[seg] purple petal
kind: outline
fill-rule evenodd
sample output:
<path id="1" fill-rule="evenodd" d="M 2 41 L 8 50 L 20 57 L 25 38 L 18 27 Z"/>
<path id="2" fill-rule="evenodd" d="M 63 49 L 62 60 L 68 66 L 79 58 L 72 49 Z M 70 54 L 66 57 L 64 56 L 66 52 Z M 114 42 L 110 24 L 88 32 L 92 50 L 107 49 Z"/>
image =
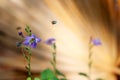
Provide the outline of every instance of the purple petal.
<path id="1" fill-rule="evenodd" d="M 45 43 L 49 45 L 51 45 L 55 43 L 55 39 L 53 38 L 49 38 Z"/>
<path id="2" fill-rule="evenodd" d="M 24 45 L 29 45 L 31 38 L 32 37 L 26 36 L 24 41 L 23 42 Z"/>
<path id="3" fill-rule="evenodd" d="M 33 38 L 36 38 L 35 34 L 33 34 L 29 37 Z"/>
<path id="4" fill-rule="evenodd" d="M 23 42 L 24 45 L 29 46 L 33 48 L 36 48 L 37 44 L 37 43 L 41 41 L 41 39 L 36 37 L 33 33 L 31 36 L 26 36 L 24 41 Z"/>
<path id="5" fill-rule="evenodd" d="M 29 42 L 28 41 L 24 41 L 23 44 L 27 46 L 29 45 Z"/>
<path id="6" fill-rule="evenodd" d="M 35 38 L 36 43 L 40 42 L 42 40 L 39 38 Z"/>
<path id="7" fill-rule="evenodd" d="M 32 38 L 28 36 L 27 37 L 26 35 L 25 40 L 30 41 Z"/>
<path id="8" fill-rule="evenodd" d="M 93 44 L 97 46 L 102 44 L 100 40 L 101 39 L 94 39 L 92 40 Z"/>
<path id="9" fill-rule="evenodd" d="M 36 42 L 33 42 L 33 44 L 32 42 L 30 46 L 33 48 L 36 48 L 37 44 Z"/>

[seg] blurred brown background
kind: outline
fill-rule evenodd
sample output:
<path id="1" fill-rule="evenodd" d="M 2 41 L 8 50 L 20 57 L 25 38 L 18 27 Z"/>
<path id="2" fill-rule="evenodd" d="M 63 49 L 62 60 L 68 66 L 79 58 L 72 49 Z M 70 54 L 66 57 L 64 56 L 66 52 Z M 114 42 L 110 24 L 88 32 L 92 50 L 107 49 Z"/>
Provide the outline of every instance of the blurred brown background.
<path id="1" fill-rule="evenodd" d="M 100 38 L 102 42 L 102 46 L 96 47 L 93 50 L 94 54 L 93 55 L 94 64 L 93 65 L 93 73 L 92 78 L 101 77 L 105 79 L 106 80 L 120 80 L 119 75 L 120 77 L 120 59 L 119 55 L 120 49 L 120 45 L 119 47 L 120 41 L 120 0 L 0 0 L 0 80 L 25 80 L 25 79 L 27 75 L 26 71 L 24 67 L 26 64 L 21 52 L 21 49 L 16 47 L 16 42 L 18 42 L 20 37 L 18 36 L 16 28 L 20 26 L 21 27 L 23 32 L 24 32 L 24 28 L 26 24 L 30 25 L 33 33 L 42 38 L 43 41 L 47 39 L 48 38 L 52 37 L 56 38 L 57 42 L 57 66 L 62 72 L 66 74 L 67 78 L 70 80 L 86 80 L 86 78 L 79 76 L 77 73 L 81 71 L 86 72 L 87 72 L 88 68 L 87 66 L 88 58 L 87 60 L 88 54 L 88 45 L 89 37 L 91 36 L 95 37 Z M 49 46 L 46 45 L 42 43 L 39 43 L 38 48 L 33 50 L 32 59 L 32 72 L 35 76 L 39 74 L 42 70 L 49 67 L 51 68 L 50 62 L 49 62 L 52 57 L 51 54 L 52 51 Z M 56 25 L 52 25 L 50 22 L 54 20 L 58 21 Z"/>

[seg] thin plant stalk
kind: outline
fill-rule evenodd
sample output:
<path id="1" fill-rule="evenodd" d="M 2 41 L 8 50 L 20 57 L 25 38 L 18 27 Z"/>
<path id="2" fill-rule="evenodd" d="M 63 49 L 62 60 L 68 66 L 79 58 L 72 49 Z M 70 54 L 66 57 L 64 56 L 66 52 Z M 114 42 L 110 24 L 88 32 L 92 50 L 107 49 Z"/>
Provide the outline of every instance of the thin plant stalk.
<path id="1" fill-rule="evenodd" d="M 53 50 L 52 56 L 53 54 L 53 67 L 55 75 L 57 76 L 56 69 L 57 71 L 56 64 L 56 45 L 55 42 L 52 46 L 54 51 Z"/>
<path id="2" fill-rule="evenodd" d="M 89 67 L 88 72 L 88 80 L 93 80 L 91 79 L 91 75 L 92 63 L 92 49 L 94 45 L 91 44 L 91 40 L 90 38 L 89 46 L 89 50 L 88 61 L 89 59 L 88 65 L 88 69 Z"/>
<path id="3" fill-rule="evenodd" d="M 28 61 L 27 59 L 28 65 L 28 76 L 31 77 L 31 52 L 29 52 L 28 57 Z"/>
<path id="4" fill-rule="evenodd" d="M 31 50 L 29 48 L 29 50 L 25 50 L 25 48 L 22 48 L 22 51 L 23 55 L 27 62 L 27 66 L 25 66 L 27 70 L 28 74 L 28 77 L 31 77 Z M 28 54 L 25 54 L 26 51 L 27 51 Z"/>

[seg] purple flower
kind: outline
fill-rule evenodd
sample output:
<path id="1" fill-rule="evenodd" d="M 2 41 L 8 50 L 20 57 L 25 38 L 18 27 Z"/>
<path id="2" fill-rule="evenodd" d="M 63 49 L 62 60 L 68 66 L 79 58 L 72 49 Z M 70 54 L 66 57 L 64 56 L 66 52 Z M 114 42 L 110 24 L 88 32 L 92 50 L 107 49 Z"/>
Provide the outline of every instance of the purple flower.
<path id="1" fill-rule="evenodd" d="M 98 46 L 102 44 L 100 40 L 101 39 L 95 38 L 97 39 L 92 39 L 92 41 L 93 45 L 94 45 Z"/>
<path id="2" fill-rule="evenodd" d="M 51 45 L 55 43 L 55 39 L 54 38 L 50 38 L 46 41 L 45 42 L 46 44 Z"/>
<path id="3" fill-rule="evenodd" d="M 21 37 L 22 33 L 22 32 L 18 32 L 18 33 Z"/>
<path id="4" fill-rule="evenodd" d="M 36 48 L 37 44 L 37 43 L 41 41 L 41 39 L 36 37 L 33 33 L 31 36 L 26 36 L 24 41 L 23 42 L 24 45 L 29 46 L 33 48 Z"/>
<path id="5" fill-rule="evenodd" d="M 22 32 L 18 32 L 19 36 L 24 37 Z"/>

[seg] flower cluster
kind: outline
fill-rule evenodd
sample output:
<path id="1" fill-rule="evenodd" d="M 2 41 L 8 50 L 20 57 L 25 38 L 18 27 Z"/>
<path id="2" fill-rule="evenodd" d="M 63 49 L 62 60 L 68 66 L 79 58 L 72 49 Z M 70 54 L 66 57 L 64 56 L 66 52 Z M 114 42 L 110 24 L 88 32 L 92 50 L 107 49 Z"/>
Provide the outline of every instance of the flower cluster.
<path id="1" fill-rule="evenodd" d="M 23 41 L 17 42 L 17 45 L 18 47 L 22 45 L 28 46 L 32 48 L 36 48 L 37 44 L 37 43 L 41 42 L 42 39 L 35 36 L 37 35 L 33 34 L 32 34 L 29 26 L 26 26 L 25 31 L 26 31 L 28 35 L 26 36 L 23 35 L 23 32 L 19 31 L 18 33 L 20 37 L 21 36 L 23 39 Z M 45 43 L 49 45 L 51 45 L 55 43 L 55 39 L 54 38 L 50 38 L 46 40 Z"/>
<path id="2" fill-rule="evenodd" d="M 23 42 L 24 45 L 29 46 L 33 48 L 36 48 L 37 44 L 37 43 L 41 41 L 41 39 L 36 37 L 35 34 L 30 35 L 32 36 L 26 36 Z"/>

